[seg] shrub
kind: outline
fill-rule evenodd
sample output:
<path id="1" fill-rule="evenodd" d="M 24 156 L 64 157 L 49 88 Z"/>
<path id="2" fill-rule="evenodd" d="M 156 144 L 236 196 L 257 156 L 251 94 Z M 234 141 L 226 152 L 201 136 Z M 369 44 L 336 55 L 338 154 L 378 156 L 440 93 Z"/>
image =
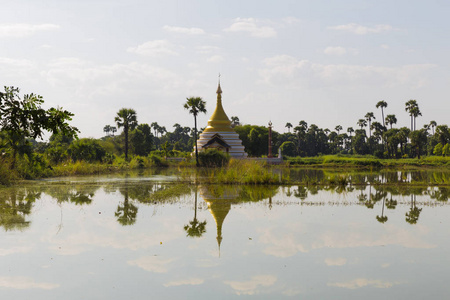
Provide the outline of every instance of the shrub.
<path id="1" fill-rule="evenodd" d="M 229 155 L 223 152 L 216 149 L 207 149 L 207 150 L 199 152 L 199 162 L 202 167 L 222 167 L 228 164 L 229 159 Z"/>

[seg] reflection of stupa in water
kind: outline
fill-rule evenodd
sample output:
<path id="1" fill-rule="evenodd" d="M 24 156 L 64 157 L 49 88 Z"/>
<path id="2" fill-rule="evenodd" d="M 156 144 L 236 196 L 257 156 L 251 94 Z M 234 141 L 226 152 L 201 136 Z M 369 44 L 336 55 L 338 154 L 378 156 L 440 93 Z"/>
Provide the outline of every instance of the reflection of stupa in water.
<path id="1" fill-rule="evenodd" d="M 223 109 L 221 96 L 222 92 L 219 81 L 217 92 L 217 102 L 215 110 L 208 121 L 208 125 L 202 133 L 201 133 L 197 142 L 198 150 L 201 151 L 212 148 L 228 153 L 231 157 L 242 158 L 247 157 L 247 153 L 244 151 L 244 147 L 238 135 L 231 126 L 231 122 Z"/>
<path id="2" fill-rule="evenodd" d="M 222 226 L 225 219 L 227 215 L 231 208 L 231 204 L 237 203 L 236 199 L 238 198 L 239 192 L 237 188 L 233 187 L 209 186 L 202 186 L 201 189 L 201 195 L 204 200 L 207 204 L 210 212 L 214 218 L 216 223 L 217 229 L 217 240 L 220 254 L 220 248 L 223 237 L 222 236 Z"/>

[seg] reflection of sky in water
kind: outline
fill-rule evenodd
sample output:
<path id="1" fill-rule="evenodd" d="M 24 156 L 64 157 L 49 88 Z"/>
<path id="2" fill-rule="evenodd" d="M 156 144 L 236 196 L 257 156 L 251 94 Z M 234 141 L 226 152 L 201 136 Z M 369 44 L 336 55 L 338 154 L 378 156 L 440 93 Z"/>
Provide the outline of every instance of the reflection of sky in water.
<path id="1" fill-rule="evenodd" d="M 391 199 L 391 192 L 381 193 L 374 188 L 341 193 L 323 190 L 311 191 L 296 187 L 267 190 L 254 187 L 199 187 L 196 213 L 194 209 L 194 194 L 181 195 L 176 199 L 140 202 L 146 182 L 136 181 L 121 182 L 102 180 L 100 184 L 40 187 L 29 214 L 24 214 L 24 219 L 30 224 L 21 229 L 2 225 L 0 251 L 0 296 L 4 299 L 160 299 L 229 299 L 234 297 L 323 299 L 356 299 L 365 298 L 404 299 L 443 298 L 450 290 L 445 282 L 450 272 L 449 252 L 450 224 L 448 202 L 440 202 L 423 195 L 392 196 L 398 203 L 394 209 L 383 208 L 383 200 Z M 6 213 L 13 211 L 20 215 L 21 201 L 32 188 L 0 190 L 3 222 L 7 222 Z M 206 221 L 206 232 L 200 237 L 187 237 L 185 228 L 195 217 L 200 222 Z M 118 206 L 129 208 L 129 204 L 137 207 L 130 226 L 122 226 L 118 221 Z M 421 210 L 416 225 L 405 221 L 405 214 L 411 210 L 411 199 L 415 199 L 415 207 Z M 155 192 L 165 185 L 155 185 L 148 191 Z M 382 215 L 389 217 L 383 224 L 376 219 Z"/>

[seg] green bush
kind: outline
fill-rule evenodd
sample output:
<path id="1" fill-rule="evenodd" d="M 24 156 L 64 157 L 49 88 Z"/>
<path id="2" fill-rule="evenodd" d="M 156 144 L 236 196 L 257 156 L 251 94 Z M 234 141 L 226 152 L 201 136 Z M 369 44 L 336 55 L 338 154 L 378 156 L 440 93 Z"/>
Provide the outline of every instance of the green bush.
<path id="1" fill-rule="evenodd" d="M 222 167 L 228 164 L 229 159 L 229 155 L 223 152 L 216 149 L 207 149 L 207 150 L 199 152 L 199 162 L 202 167 Z"/>

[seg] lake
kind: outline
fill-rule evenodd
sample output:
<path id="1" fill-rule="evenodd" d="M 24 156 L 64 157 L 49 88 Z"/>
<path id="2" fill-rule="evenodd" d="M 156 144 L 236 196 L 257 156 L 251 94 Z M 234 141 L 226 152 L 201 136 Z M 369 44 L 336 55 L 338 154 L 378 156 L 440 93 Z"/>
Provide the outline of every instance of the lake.
<path id="1" fill-rule="evenodd" d="M 193 185 L 179 184 L 175 174 L 139 174 L 73 178 L 39 181 L 18 187 L 0 189 L 0 298 L 5 299 L 230 299 L 238 298 L 279 299 L 444 299 L 450 292 L 450 224 L 449 187 L 439 187 L 391 185 L 319 186 L 269 186 Z M 382 182 L 386 175 L 360 175 L 369 182 Z M 407 182 L 415 176 L 410 174 L 404 177 Z M 402 180 L 403 174 L 390 176 Z"/>

